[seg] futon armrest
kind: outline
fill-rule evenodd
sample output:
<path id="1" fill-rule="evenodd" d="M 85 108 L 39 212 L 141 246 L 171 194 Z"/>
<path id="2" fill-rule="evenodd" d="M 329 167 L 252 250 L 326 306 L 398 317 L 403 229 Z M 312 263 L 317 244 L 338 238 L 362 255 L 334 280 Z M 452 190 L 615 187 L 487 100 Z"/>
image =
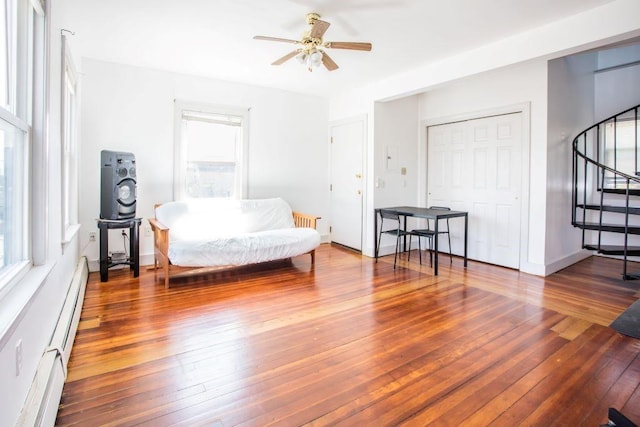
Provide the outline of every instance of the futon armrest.
<path id="1" fill-rule="evenodd" d="M 148 219 L 148 220 L 152 229 L 152 230 L 165 231 L 169 232 L 169 228 L 156 219 L 154 218 L 153 218 Z"/>
<path id="2" fill-rule="evenodd" d="M 154 245 L 156 250 L 166 257 L 168 257 L 169 239 L 169 233 L 170 229 L 155 218 L 150 218 L 148 220 L 152 230 L 154 238 Z"/>
<path id="3" fill-rule="evenodd" d="M 317 220 L 322 217 L 315 216 L 293 211 L 293 216 L 295 227 L 300 228 L 304 227 L 305 228 L 311 228 L 316 229 L 317 224 Z"/>

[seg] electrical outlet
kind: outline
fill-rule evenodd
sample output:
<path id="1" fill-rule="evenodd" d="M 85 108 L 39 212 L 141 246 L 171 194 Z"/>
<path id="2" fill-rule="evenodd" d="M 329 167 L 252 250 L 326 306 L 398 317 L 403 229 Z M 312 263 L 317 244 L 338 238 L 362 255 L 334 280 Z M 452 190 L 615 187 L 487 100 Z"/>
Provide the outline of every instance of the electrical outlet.
<path id="1" fill-rule="evenodd" d="M 96 240 L 96 233 L 95 231 L 91 231 L 90 233 L 89 231 L 89 242 L 95 242 Z"/>
<path id="2" fill-rule="evenodd" d="M 22 345 L 22 341 L 23 340 L 19 339 L 16 345 L 15 356 L 15 373 L 16 377 L 20 375 L 22 369 L 23 357 Z"/>
<path id="3" fill-rule="evenodd" d="M 152 231 L 150 226 L 145 226 L 144 231 L 144 235 L 147 237 L 151 237 L 152 235 Z"/>

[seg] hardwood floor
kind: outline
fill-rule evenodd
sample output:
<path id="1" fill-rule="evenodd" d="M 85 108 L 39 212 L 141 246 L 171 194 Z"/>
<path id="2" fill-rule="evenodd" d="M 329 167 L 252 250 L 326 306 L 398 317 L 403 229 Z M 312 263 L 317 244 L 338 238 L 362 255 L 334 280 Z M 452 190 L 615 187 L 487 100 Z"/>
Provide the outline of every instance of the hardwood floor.
<path id="1" fill-rule="evenodd" d="M 244 425 L 494 425 L 595 426 L 606 422 L 608 407 L 616 408 L 640 425 L 640 341 L 617 334 L 607 325 L 639 297 L 640 281 L 621 281 L 618 260 L 593 257 L 544 279 L 472 261 L 465 271 L 460 259 L 441 258 L 440 275 L 435 278 L 427 264 L 420 266 L 416 254 L 393 270 L 393 256 L 381 258 L 378 263 L 337 246 L 320 245 L 313 270 L 308 255 L 258 269 L 252 268 L 176 282 L 167 291 L 153 271 L 143 271 L 137 280 L 126 270 L 110 270 L 110 282 L 100 283 L 98 273 L 91 274 L 57 420 L 58 425 L 202 425 L 221 426 Z"/>

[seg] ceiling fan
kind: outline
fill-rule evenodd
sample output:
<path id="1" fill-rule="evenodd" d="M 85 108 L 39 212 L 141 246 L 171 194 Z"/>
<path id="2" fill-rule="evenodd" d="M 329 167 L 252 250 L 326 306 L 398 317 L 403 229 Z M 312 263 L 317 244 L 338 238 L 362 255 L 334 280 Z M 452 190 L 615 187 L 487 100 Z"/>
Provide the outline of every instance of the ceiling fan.
<path id="1" fill-rule="evenodd" d="M 323 42 L 322 37 L 330 25 L 330 23 L 320 20 L 320 15 L 316 13 L 308 13 L 306 16 L 306 22 L 310 26 L 309 30 L 303 33 L 301 39 L 297 40 L 263 36 L 254 36 L 254 39 L 290 43 L 301 45 L 301 47 L 274 61 L 271 65 L 280 65 L 292 58 L 296 57 L 300 63 L 305 64 L 309 71 L 318 66 L 323 65 L 330 71 L 336 70 L 338 66 L 324 51 L 322 48 L 331 48 L 355 50 L 370 51 L 372 47 L 371 43 L 355 42 Z"/>

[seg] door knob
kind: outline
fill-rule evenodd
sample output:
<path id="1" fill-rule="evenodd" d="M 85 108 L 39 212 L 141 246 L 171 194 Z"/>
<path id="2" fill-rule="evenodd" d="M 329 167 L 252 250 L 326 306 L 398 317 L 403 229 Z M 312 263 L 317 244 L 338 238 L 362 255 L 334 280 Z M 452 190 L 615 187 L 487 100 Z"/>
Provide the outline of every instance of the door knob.
<path id="1" fill-rule="evenodd" d="M 361 195 L 361 190 L 358 190 L 357 193 L 359 195 Z"/>
<path id="2" fill-rule="evenodd" d="M 362 174 L 358 173 L 354 176 L 359 179 L 362 178 Z"/>

